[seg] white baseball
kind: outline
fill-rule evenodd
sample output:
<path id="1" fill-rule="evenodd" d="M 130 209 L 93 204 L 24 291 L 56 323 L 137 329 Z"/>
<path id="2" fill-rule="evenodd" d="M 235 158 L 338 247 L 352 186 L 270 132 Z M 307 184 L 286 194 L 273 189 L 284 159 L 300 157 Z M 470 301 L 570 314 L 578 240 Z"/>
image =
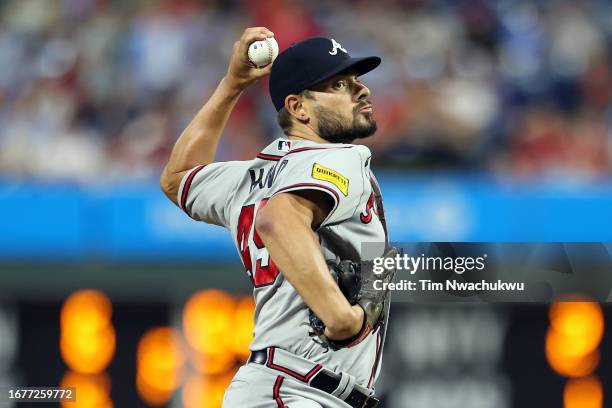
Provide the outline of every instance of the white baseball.
<path id="1" fill-rule="evenodd" d="M 256 41 L 249 45 L 248 54 L 249 61 L 259 68 L 263 67 L 273 62 L 276 57 L 278 56 L 279 50 L 278 44 L 274 38 L 270 37 L 260 41 Z"/>

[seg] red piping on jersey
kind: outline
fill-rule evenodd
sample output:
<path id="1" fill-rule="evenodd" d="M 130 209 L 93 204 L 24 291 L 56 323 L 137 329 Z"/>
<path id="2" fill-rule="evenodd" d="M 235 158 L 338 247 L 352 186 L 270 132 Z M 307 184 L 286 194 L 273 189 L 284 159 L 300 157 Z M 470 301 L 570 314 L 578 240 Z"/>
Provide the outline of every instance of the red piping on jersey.
<path id="1" fill-rule="evenodd" d="M 286 190 L 297 187 L 315 187 L 322 188 L 333 193 L 334 196 L 336 201 L 336 204 L 340 202 L 340 198 L 338 193 L 334 190 L 329 187 L 320 184 L 314 183 L 297 183 L 299 184 L 294 184 L 283 188 L 278 190 L 277 193 L 279 193 Z"/>
<path id="2" fill-rule="evenodd" d="M 354 147 L 352 146 L 340 146 L 338 147 L 307 147 L 299 148 L 289 151 L 286 155 L 293 153 L 304 152 L 302 151 L 318 150 L 341 149 L 346 149 Z M 285 156 L 271 155 L 272 154 L 259 153 L 256 157 L 260 159 L 265 160 L 278 161 Z"/>
<path id="3" fill-rule="evenodd" d="M 192 172 L 188 177 L 187 179 L 182 193 L 180 205 L 183 210 L 190 216 L 186 208 L 186 203 L 189 189 L 194 178 L 197 173 L 207 166 L 207 164 L 203 164 L 205 165 L 201 165 L 192 171 Z"/>
<path id="4" fill-rule="evenodd" d="M 376 354 L 374 363 L 372 369 L 370 378 L 368 382 L 368 388 L 371 388 L 372 384 L 378 365 L 380 358 L 380 353 L 382 348 L 381 339 L 381 329 L 380 326 L 377 333 L 376 348 Z"/>
<path id="5" fill-rule="evenodd" d="M 275 347 L 270 347 L 268 351 L 268 360 L 266 364 L 268 368 L 275 369 L 283 372 L 299 380 L 307 383 L 314 375 L 322 369 L 322 365 L 318 364 L 305 375 L 302 375 L 288 368 L 273 363 L 274 351 Z"/>
<path id="6" fill-rule="evenodd" d="M 338 146 L 336 147 L 306 147 L 294 149 L 290 151 L 285 155 L 287 155 L 300 152 L 314 150 L 319 150 L 340 149 L 346 149 L 354 147 L 355 146 Z"/>
<path id="7" fill-rule="evenodd" d="M 263 160 L 278 161 L 285 156 L 270 155 L 270 154 L 259 153 L 256 157 Z"/>
<path id="8" fill-rule="evenodd" d="M 280 394 L 280 388 L 283 382 L 284 378 L 283 376 L 278 376 L 275 382 L 273 390 L 273 397 L 277 404 L 277 408 L 288 408 L 284 403 L 281 398 L 279 392 Z"/>

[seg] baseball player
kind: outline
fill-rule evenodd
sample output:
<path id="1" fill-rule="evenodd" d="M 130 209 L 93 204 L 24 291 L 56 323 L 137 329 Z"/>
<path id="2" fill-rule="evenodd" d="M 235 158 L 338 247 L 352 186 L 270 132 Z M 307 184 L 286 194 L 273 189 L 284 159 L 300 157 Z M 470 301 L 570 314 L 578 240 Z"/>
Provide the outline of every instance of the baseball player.
<path id="1" fill-rule="evenodd" d="M 380 191 L 370 169 L 370 152 L 367 147 L 351 144 L 355 139 L 368 137 L 376 131 L 369 90 L 358 78 L 381 63 L 380 57 L 352 58 L 341 44 L 332 39 L 314 37 L 292 45 L 278 56 L 274 63 L 258 69 L 247 60 L 248 44 L 274 35 L 264 27 L 247 28 L 235 45 L 227 73 L 209 99 L 178 139 L 160 181 L 164 193 L 193 219 L 222 226 L 230 231 L 253 287 L 256 306 L 254 335 L 249 362 L 240 368 L 225 394 L 223 407 L 376 407 L 378 400 L 374 393 L 374 385 L 379 372 L 389 305 L 388 293 L 372 289 L 374 279 L 390 281 L 394 270 L 374 276 L 362 257 L 362 242 L 380 243 L 380 251 L 371 256 L 393 256 L 393 250 L 389 249 Z M 268 73 L 270 77 L 270 95 L 278 114 L 278 122 L 287 137 L 275 140 L 250 161 L 214 162 L 218 142 L 232 110 L 242 91 Z"/>

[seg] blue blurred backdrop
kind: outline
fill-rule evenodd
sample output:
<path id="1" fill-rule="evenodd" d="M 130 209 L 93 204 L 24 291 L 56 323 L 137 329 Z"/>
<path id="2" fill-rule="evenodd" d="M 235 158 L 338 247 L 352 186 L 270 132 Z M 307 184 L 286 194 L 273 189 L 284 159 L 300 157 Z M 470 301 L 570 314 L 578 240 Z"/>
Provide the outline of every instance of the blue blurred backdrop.
<path id="1" fill-rule="evenodd" d="M 230 234 L 222 228 L 192 221 L 165 198 L 155 183 L 99 185 L 12 183 L 6 181 L 0 185 L 0 216 L 3 232 L 0 236 L 0 256 L 6 259 L 123 260 L 225 261 L 236 256 Z M 438 174 L 418 176 L 382 173 L 380 178 L 384 194 L 386 214 L 392 239 L 396 241 L 503 241 L 524 242 L 550 241 L 555 242 L 588 241 L 612 241 L 612 218 L 609 214 L 612 203 L 612 184 L 572 184 L 551 181 L 505 180 L 485 177 Z"/>

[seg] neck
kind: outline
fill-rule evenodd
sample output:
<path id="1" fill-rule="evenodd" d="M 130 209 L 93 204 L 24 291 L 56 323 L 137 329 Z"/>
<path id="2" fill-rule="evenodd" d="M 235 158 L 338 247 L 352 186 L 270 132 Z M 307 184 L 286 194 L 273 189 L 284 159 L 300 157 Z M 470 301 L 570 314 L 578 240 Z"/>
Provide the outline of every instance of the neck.
<path id="1" fill-rule="evenodd" d="M 306 125 L 296 126 L 294 125 L 287 137 L 290 140 L 308 140 L 317 143 L 323 144 L 330 143 L 329 141 L 320 137 L 311 127 Z"/>

